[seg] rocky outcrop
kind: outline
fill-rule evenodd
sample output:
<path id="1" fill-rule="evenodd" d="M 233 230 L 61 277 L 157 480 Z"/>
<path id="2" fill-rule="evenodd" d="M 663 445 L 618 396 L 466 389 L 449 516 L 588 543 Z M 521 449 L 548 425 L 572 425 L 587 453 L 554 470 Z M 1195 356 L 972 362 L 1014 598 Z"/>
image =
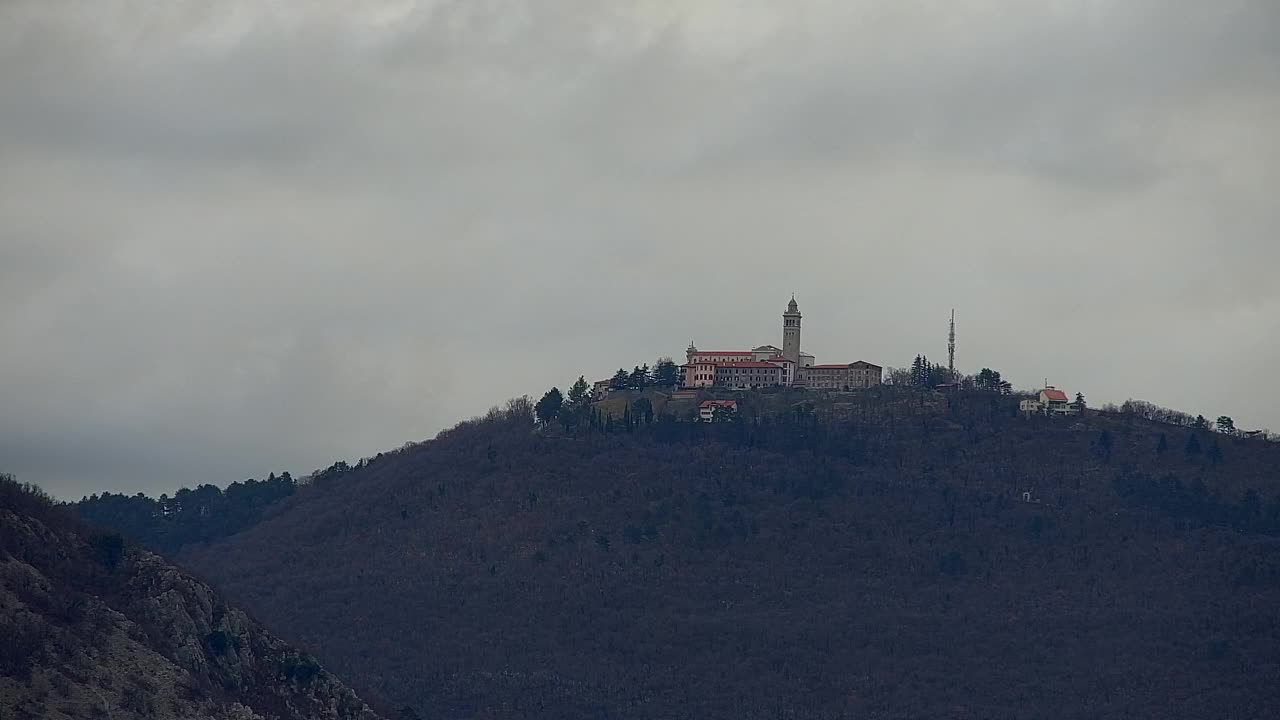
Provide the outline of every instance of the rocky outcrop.
<path id="1" fill-rule="evenodd" d="M 154 554 L 127 546 L 117 535 L 86 531 L 61 516 L 56 507 L 36 515 L 0 505 L 0 638 L 0 718 L 178 718 L 376 720 L 380 718 L 366 703 L 307 654 L 280 641 L 241 611 L 228 606 L 208 585 L 190 577 Z"/>

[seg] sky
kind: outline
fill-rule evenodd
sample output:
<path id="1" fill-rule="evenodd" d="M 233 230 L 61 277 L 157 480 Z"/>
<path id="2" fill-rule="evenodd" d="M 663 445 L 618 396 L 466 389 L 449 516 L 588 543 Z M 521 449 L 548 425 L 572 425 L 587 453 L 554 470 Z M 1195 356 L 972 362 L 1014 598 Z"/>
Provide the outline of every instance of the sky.
<path id="1" fill-rule="evenodd" d="M 793 292 L 804 315 L 802 347 L 822 361 L 907 366 L 917 353 L 944 360 L 948 314 L 956 309 L 960 369 L 995 368 L 1021 389 L 1048 382 L 1097 404 L 1136 398 L 1211 417 L 1228 413 L 1240 427 L 1280 429 L 1273 374 L 1280 363 L 1280 6 L 1273 0 L 789 0 L 556 0 L 321 1 L 305 3 L 6 0 L 0 13 L 0 468 L 67 499 L 104 491 L 156 493 L 289 471 L 297 475 L 420 440 L 510 398 L 684 352 L 781 344 L 781 314 Z"/>

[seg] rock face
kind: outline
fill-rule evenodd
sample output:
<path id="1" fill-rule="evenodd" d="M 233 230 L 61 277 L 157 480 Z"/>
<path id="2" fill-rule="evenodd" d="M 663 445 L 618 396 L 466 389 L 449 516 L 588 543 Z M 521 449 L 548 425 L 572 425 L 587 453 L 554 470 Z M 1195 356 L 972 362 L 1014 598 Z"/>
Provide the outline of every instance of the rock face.
<path id="1" fill-rule="evenodd" d="M 0 496 L 0 639 L 0 718 L 178 718 L 380 720 L 367 704 L 308 655 L 279 641 L 241 611 L 228 606 L 209 586 L 184 574 L 156 555 L 125 545 L 118 535 L 86 531 L 35 495 L 8 482 Z"/>

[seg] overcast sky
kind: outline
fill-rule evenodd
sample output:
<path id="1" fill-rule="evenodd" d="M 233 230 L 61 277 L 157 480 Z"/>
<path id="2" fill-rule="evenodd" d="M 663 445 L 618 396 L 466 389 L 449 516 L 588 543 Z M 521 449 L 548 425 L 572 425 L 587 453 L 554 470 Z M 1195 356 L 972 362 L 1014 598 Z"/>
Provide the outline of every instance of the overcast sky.
<path id="1" fill-rule="evenodd" d="M 1096 404 L 1133 398 L 1280 431 L 1275 375 L 1280 359 L 1280 6 L 1273 0 L 1019 0 L 743 1 L 487 0 L 302 3 L 6 0 L 0 17 L 0 468 L 69 498 L 100 490 L 154 493 L 287 471 L 297 474 L 419 440 L 507 398 L 681 353 L 692 338 L 705 350 L 781 343 L 780 315 L 793 291 L 804 314 L 803 347 L 822 361 L 908 365 L 917 352 L 944 360 L 947 313 L 957 308 L 960 368 L 994 367 L 1023 389 L 1048 381 Z"/>

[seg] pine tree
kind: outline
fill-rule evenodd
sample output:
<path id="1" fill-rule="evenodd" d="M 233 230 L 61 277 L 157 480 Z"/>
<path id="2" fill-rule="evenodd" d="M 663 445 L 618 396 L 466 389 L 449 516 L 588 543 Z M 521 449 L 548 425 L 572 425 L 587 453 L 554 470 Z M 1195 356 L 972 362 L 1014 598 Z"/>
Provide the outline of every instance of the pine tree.
<path id="1" fill-rule="evenodd" d="M 611 379 L 609 384 L 610 390 L 623 390 L 627 388 L 629 384 L 629 375 L 624 368 L 619 368 Z"/>
<path id="2" fill-rule="evenodd" d="M 629 376 L 628 384 L 631 388 L 642 391 L 650 384 L 650 378 L 648 364 L 641 366 L 636 366 Z"/>
<path id="3" fill-rule="evenodd" d="M 557 387 L 553 387 L 541 398 L 535 406 L 535 412 L 538 422 L 544 425 L 548 425 L 556 419 L 560 412 L 563 402 L 563 398 L 561 392 Z"/>
<path id="4" fill-rule="evenodd" d="M 652 384 L 659 386 L 674 386 L 680 384 L 680 372 L 679 367 L 670 357 L 663 357 L 658 359 L 654 367 L 652 375 Z"/>
<path id="5" fill-rule="evenodd" d="M 911 367 L 911 382 L 912 386 L 919 387 L 923 385 L 925 369 L 924 361 L 922 355 L 917 355 L 914 360 Z"/>
<path id="6" fill-rule="evenodd" d="M 590 394 L 590 387 L 583 376 L 580 376 L 571 387 L 568 396 L 568 409 L 575 411 L 579 411 L 589 405 L 591 399 Z"/>

